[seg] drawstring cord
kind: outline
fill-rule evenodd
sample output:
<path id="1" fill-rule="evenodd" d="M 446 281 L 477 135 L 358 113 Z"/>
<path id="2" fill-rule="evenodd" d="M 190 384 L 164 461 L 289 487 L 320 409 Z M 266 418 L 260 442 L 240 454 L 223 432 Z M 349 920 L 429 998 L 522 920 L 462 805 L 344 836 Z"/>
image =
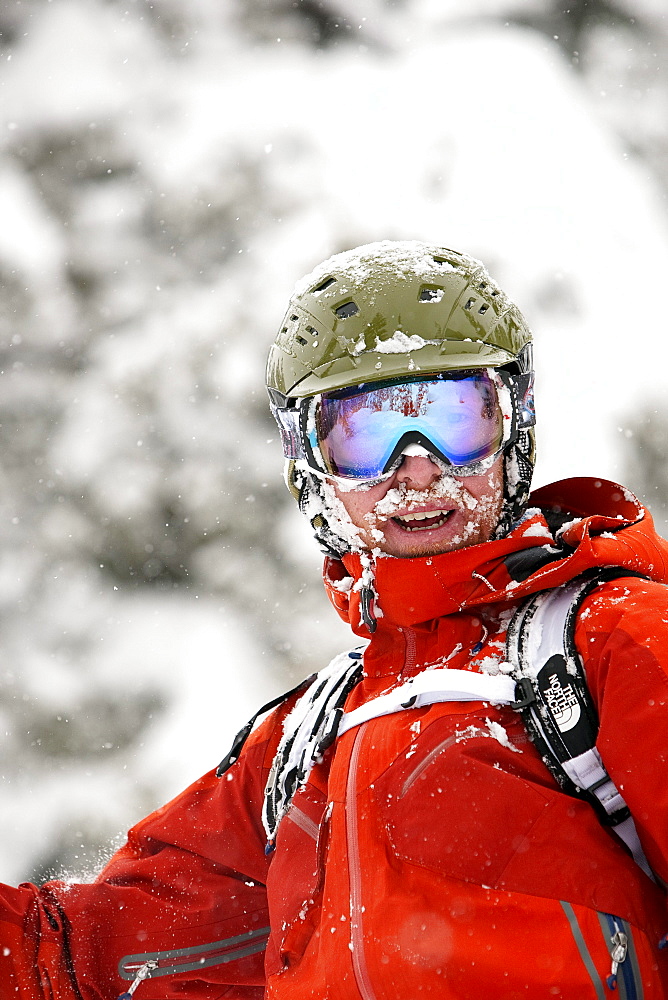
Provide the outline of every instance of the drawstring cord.
<path id="1" fill-rule="evenodd" d="M 116 1000 L 132 1000 L 134 994 L 142 981 L 150 977 L 152 972 L 159 967 L 157 960 L 150 960 L 140 967 L 134 980 L 127 991 L 120 995 Z"/>

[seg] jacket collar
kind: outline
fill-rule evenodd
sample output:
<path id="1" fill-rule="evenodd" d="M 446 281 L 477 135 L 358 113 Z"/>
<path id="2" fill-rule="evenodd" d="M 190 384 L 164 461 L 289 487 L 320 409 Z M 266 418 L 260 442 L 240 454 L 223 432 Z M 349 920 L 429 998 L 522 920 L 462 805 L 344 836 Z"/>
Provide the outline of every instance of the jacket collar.
<path id="1" fill-rule="evenodd" d="M 514 601 L 536 591 L 559 585 L 587 570 L 600 566 L 621 566 L 657 580 L 668 581 L 668 543 L 655 534 L 651 516 L 632 494 L 616 484 L 602 480 L 579 478 L 559 482 L 532 493 L 531 505 L 522 519 L 505 538 L 434 556 L 403 559 L 381 555 L 372 562 L 369 554 L 352 553 L 325 561 L 324 576 L 327 593 L 341 617 L 349 623 L 355 633 L 369 639 L 370 633 L 362 618 L 361 592 L 371 582 L 379 633 L 417 625 L 426 625 L 438 618 L 491 603 Z"/>

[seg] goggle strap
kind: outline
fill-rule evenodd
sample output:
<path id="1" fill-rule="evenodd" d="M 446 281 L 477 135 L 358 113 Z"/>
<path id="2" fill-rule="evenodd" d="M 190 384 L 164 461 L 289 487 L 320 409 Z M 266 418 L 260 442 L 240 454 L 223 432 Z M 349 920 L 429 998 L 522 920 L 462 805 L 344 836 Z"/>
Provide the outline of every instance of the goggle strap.
<path id="1" fill-rule="evenodd" d="M 511 376 L 509 380 L 514 397 L 514 407 L 518 430 L 535 426 L 534 389 L 534 371 Z"/>
<path id="2" fill-rule="evenodd" d="M 301 416 L 300 409 L 287 408 L 279 407 L 270 402 L 270 410 L 278 425 L 282 443 L 284 456 L 289 459 L 297 460 L 306 458 L 300 424 Z"/>

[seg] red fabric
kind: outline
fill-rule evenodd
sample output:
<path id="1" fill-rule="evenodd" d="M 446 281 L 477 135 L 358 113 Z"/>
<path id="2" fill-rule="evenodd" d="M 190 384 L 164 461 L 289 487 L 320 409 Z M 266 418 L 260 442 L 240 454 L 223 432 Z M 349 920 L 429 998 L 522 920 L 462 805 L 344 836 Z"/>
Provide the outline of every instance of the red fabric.
<path id="1" fill-rule="evenodd" d="M 649 881 L 588 805 L 562 794 L 532 746 L 516 713 L 479 703 L 441 704 L 375 719 L 345 734 L 314 769 L 279 827 L 275 851 L 267 856 L 260 816 L 264 785 L 290 702 L 254 732 L 239 760 L 221 780 L 209 774 L 131 831 L 127 843 L 92 885 L 50 885 L 0 890 L 0 996 L 27 1000 L 112 1000 L 130 985 L 118 972 L 127 956 L 160 954 L 160 972 L 180 964 L 179 971 L 146 980 L 137 988 L 136 1000 L 247 997 L 387 1000 L 424 994 L 451 1000 L 601 998 L 611 966 L 607 913 L 632 925 L 630 954 L 619 974 L 636 974 L 646 1000 L 668 997 L 668 968 L 656 944 L 668 927 L 663 891 Z M 599 745 L 607 765 L 632 810 L 655 872 L 668 881 L 668 784 L 666 777 L 668 707 L 668 544 L 655 535 L 649 515 L 617 485 L 591 480 L 573 480 L 539 492 L 533 502 L 575 515 L 559 540 L 551 536 L 541 511 L 533 510 L 508 538 L 437 557 L 418 559 L 379 558 L 375 567 L 378 627 L 364 656 L 365 677 L 348 698 L 348 711 L 425 667 L 444 664 L 460 669 L 495 670 L 503 660 L 505 627 L 519 597 L 559 584 L 592 566 L 620 565 L 648 575 L 606 583 L 586 598 L 575 637 L 601 718 Z M 326 566 L 326 585 L 340 614 L 366 639 L 370 634 L 360 622 L 360 561 L 353 556 Z M 272 931 L 265 955 L 264 927 Z"/>

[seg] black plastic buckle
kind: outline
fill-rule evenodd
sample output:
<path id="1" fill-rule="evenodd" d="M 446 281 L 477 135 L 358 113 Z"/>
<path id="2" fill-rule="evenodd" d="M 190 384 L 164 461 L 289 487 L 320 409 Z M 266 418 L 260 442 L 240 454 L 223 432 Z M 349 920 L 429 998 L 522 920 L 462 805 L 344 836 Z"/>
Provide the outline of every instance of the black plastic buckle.
<path id="1" fill-rule="evenodd" d="M 524 677 L 516 682 L 515 691 L 515 701 L 510 703 L 509 707 L 515 710 L 520 710 L 530 705 L 535 703 L 537 699 L 533 684 L 530 678 Z"/>

